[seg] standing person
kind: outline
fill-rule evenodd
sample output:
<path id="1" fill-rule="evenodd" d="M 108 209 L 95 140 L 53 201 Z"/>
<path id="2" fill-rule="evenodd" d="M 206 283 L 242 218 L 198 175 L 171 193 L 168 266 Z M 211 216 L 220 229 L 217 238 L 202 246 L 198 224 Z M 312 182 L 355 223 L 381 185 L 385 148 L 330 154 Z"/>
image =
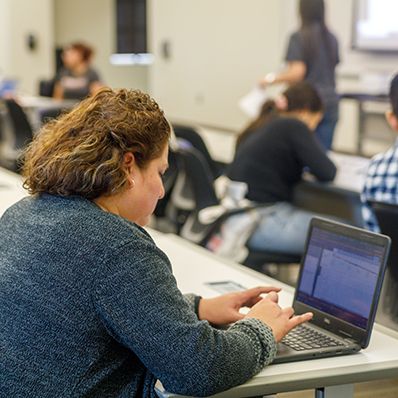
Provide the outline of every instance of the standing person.
<path id="1" fill-rule="evenodd" d="M 73 43 L 66 47 L 61 56 L 64 65 L 56 75 L 54 88 L 53 97 L 57 99 L 72 99 L 81 100 L 89 95 L 93 95 L 102 85 L 98 73 L 91 67 L 91 63 L 93 55 L 92 49 L 86 45 L 81 43 Z"/>
<path id="2" fill-rule="evenodd" d="M 155 101 L 138 91 L 101 89 L 95 95 L 84 100 L 70 112 L 46 124 L 25 152 L 23 165 L 24 185 L 32 195 L 9 207 L 0 220 L 0 382 L 2 397 L 157 397 L 153 387 L 159 378 L 167 390 L 190 396 L 209 396 L 245 382 L 274 359 L 277 343 L 294 327 L 311 318 L 311 314 L 293 317 L 293 308 L 281 309 L 277 304 L 277 287 L 260 287 L 207 300 L 191 294 L 183 296 L 179 290 L 168 259 L 143 228 L 164 192 L 161 175 L 166 171 L 170 126 Z M 233 324 L 228 330 L 216 330 L 208 323 Z M 252 307 L 246 315 L 239 313 L 241 306 Z"/>
<path id="3" fill-rule="evenodd" d="M 338 120 L 338 95 L 335 90 L 335 67 L 339 63 L 338 44 L 336 37 L 330 32 L 325 23 L 325 11 L 324 0 L 299 0 L 299 12 L 301 20 L 301 28 L 291 36 L 285 60 L 288 64 L 286 71 L 279 74 L 270 73 L 260 79 L 260 85 L 264 87 L 269 84 L 284 82 L 290 83 L 305 80 L 312 82 L 321 94 L 325 107 L 324 115 L 315 132 L 315 133 L 325 150 L 331 150 L 334 130 Z"/>
<path id="4" fill-rule="evenodd" d="M 238 136 L 235 156 L 226 175 L 233 181 L 246 182 L 248 190 L 246 198 L 252 201 L 271 205 L 257 211 L 260 219 L 258 225 L 247 242 L 247 246 L 251 249 L 301 255 L 303 249 L 309 222 L 315 214 L 298 208 L 292 204 L 294 185 L 299 182 L 305 169 L 309 171 L 320 181 L 330 181 L 335 177 L 336 167 L 327 156 L 317 140 L 313 132 L 322 117 L 322 101 L 317 91 L 311 83 L 304 81 L 292 84 L 276 101 L 269 100 L 263 106 L 259 116 Z M 238 222 L 241 215 L 230 217 L 228 223 Z"/>
<path id="5" fill-rule="evenodd" d="M 368 199 L 390 203 L 394 203 L 398 204 L 398 138 L 394 146 L 388 150 L 373 157 L 366 172 L 363 191 L 361 195 L 362 207 L 362 213 L 365 228 L 374 232 L 380 233 L 380 229 L 376 217 L 368 203 Z M 393 130 L 398 132 L 398 74 L 391 81 L 389 94 L 392 110 L 388 110 L 385 115 L 388 123 Z"/>

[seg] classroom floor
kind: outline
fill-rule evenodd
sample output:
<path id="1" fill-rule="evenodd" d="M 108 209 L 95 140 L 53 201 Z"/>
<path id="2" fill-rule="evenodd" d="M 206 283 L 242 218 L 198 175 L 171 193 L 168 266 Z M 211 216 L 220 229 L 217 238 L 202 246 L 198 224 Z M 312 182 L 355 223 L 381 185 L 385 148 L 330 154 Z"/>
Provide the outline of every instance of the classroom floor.
<path id="1" fill-rule="evenodd" d="M 398 398 L 398 378 L 393 378 L 395 379 L 390 379 L 375 381 L 354 384 L 354 398 Z M 277 394 L 277 398 L 314 398 L 315 396 L 314 390 L 306 390 L 298 392 L 283 393 Z"/>

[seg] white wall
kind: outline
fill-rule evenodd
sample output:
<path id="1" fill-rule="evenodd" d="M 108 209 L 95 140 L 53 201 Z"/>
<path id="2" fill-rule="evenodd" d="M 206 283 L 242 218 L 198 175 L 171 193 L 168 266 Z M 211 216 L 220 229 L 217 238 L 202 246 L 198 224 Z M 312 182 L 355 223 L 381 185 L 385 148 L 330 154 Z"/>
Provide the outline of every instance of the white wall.
<path id="1" fill-rule="evenodd" d="M 200 123 L 236 131 L 241 129 L 248 119 L 237 106 L 238 99 L 251 89 L 263 73 L 283 69 L 283 59 L 290 33 L 299 26 L 297 0 L 167 0 L 147 0 L 150 19 L 150 43 L 157 60 L 150 71 L 150 90 L 163 106 L 170 119 Z M 362 73 L 370 70 L 391 73 L 398 67 L 398 56 L 355 52 L 351 48 L 353 0 L 326 0 L 327 24 L 339 39 L 341 64 L 338 69 L 337 87 L 341 92 L 356 91 L 363 89 L 360 77 Z M 340 121 L 336 132 L 335 147 L 341 150 L 354 151 L 356 146 L 358 112 L 356 104 L 343 100 Z M 162 44 L 169 41 L 171 57 L 167 59 L 162 56 Z M 283 86 L 270 89 L 271 96 L 279 92 Z"/>
<path id="2" fill-rule="evenodd" d="M 38 94 L 38 83 L 40 78 L 45 78 L 51 76 L 53 68 L 53 60 L 52 53 L 54 33 L 53 30 L 53 15 L 52 0 L 0 0 L 0 68 L 3 75 L 8 78 L 16 78 L 19 82 L 19 90 L 24 93 L 33 94 Z M 28 49 L 27 40 L 29 34 L 33 34 L 37 40 L 37 48 L 33 50 Z"/>
<path id="3" fill-rule="evenodd" d="M 9 71 L 10 57 L 9 55 L 10 51 L 10 33 L 11 35 L 10 29 L 10 25 L 8 16 L 10 13 L 10 1 L 4 0 L 0 0 L 0 61 L 0 72 L 2 75 Z"/>
<path id="4" fill-rule="evenodd" d="M 59 47 L 74 41 L 82 41 L 94 47 L 95 55 L 93 65 L 98 71 L 103 79 L 103 83 L 114 88 L 119 87 L 137 88 L 148 92 L 147 73 L 147 67 L 143 66 L 114 66 L 109 63 L 109 56 L 116 51 L 116 6 L 114 0 L 54 0 L 55 42 Z"/>
<path id="5" fill-rule="evenodd" d="M 297 0 L 148 0 L 149 48 L 156 56 L 154 66 L 111 66 L 109 58 L 116 48 L 116 33 L 115 0 L 0 0 L 0 69 L 8 77 L 19 78 L 21 91 L 31 94 L 37 93 L 38 79 L 52 76 L 54 72 L 54 45 L 63 45 L 76 40 L 82 40 L 92 45 L 96 52 L 94 64 L 103 78 L 104 83 L 113 87 L 135 87 L 150 92 L 165 109 L 168 117 L 177 120 L 193 122 L 239 131 L 248 120 L 237 105 L 237 101 L 254 86 L 261 74 L 282 69 L 289 34 L 298 27 Z M 325 0 L 327 8 L 327 22 L 332 31 L 337 35 L 340 45 L 341 64 L 338 70 L 338 87 L 340 91 L 356 91 L 362 88 L 360 76 L 362 72 L 369 70 L 392 72 L 398 65 L 398 55 L 379 55 L 352 51 L 350 47 L 353 0 Z M 356 144 L 357 124 L 357 107 L 351 102 L 345 101 L 342 106 L 342 112 L 336 135 L 337 149 L 353 150 Z M 26 39 L 31 32 L 37 36 L 39 45 L 36 51 L 28 51 Z M 167 41 L 170 45 L 170 59 L 165 59 L 162 54 L 162 44 Z M 270 90 L 270 96 L 276 95 L 283 87 L 278 85 Z"/>
<path id="6" fill-rule="evenodd" d="M 238 129 L 246 119 L 236 106 L 236 101 L 255 85 L 259 76 L 266 71 L 274 70 L 279 67 L 285 38 L 280 35 L 283 16 L 280 4 L 281 0 L 200 0 L 149 0 L 148 5 L 151 31 L 150 44 L 156 58 L 155 64 L 151 69 L 150 80 L 152 93 L 165 108 L 169 117 L 176 119 L 189 120 L 226 128 Z M 162 55 L 162 45 L 166 40 L 170 46 L 170 58 L 166 59 Z"/>

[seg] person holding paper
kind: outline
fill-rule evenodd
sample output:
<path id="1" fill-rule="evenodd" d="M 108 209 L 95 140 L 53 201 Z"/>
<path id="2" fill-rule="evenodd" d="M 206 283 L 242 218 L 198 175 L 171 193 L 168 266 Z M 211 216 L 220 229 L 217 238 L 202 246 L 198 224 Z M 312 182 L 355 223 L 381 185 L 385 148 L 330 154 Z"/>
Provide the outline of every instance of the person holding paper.
<path id="1" fill-rule="evenodd" d="M 284 72 L 278 74 L 274 73 L 269 73 L 260 79 L 259 83 L 263 88 L 270 84 L 286 82 L 290 83 L 305 80 L 312 82 L 320 92 L 325 105 L 325 110 L 323 118 L 316 129 L 315 133 L 325 150 L 331 150 L 334 130 L 338 120 L 338 95 L 335 89 L 335 69 L 339 61 L 338 42 L 335 36 L 330 32 L 325 23 L 325 11 L 324 0 L 299 0 L 299 11 L 301 19 L 301 29 L 291 35 L 286 56 L 287 68 Z"/>

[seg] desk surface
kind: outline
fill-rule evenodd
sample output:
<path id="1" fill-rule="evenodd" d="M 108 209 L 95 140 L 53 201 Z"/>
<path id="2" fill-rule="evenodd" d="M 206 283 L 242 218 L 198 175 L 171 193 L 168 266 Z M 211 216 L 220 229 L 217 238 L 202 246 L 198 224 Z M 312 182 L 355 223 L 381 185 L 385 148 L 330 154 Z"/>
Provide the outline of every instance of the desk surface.
<path id="1" fill-rule="evenodd" d="M 55 115 L 59 114 L 61 110 L 73 108 L 75 104 L 80 101 L 69 99 L 55 99 L 50 97 L 38 96 L 17 96 L 17 100 L 19 104 L 24 110 L 27 116 L 33 130 L 35 132 L 39 131 L 44 121 L 45 116 L 53 117 Z M 49 110 L 52 114 L 54 110 L 55 111 L 54 115 L 47 115 Z M 45 115 L 41 114 L 45 111 Z"/>
<path id="2" fill-rule="evenodd" d="M 355 93 L 344 93 L 340 94 L 340 98 L 350 99 L 354 99 L 361 102 L 367 101 L 378 102 L 390 102 L 389 95 L 385 93 L 374 94 L 370 94 L 365 92 L 357 92 Z"/>
<path id="3" fill-rule="evenodd" d="M 398 334 L 379 325 L 375 325 L 370 344 L 368 348 L 356 354 L 342 357 L 311 360 L 298 363 L 270 365 L 252 379 L 243 385 L 215 396 L 219 398 L 245 397 L 298 390 L 319 388 L 394 377 L 398 376 Z M 274 285 L 281 286 L 280 303 L 282 307 L 291 306 L 294 290 L 290 287 L 247 268 L 220 258 L 207 251 L 176 236 L 171 235 L 153 236 L 159 247 L 166 252 L 173 264 L 173 269 L 180 289 L 185 293 L 194 292 L 205 297 L 212 297 L 219 294 L 204 283 L 208 282 L 232 281 L 249 288 L 261 285 Z"/>
<path id="4" fill-rule="evenodd" d="M 331 152 L 328 154 L 337 167 L 337 173 L 334 181 L 330 182 L 320 182 L 311 175 L 305 175 L 303 179 L 296 185 L 294 193 L 294 203 L 303 209 L 322 214 L 333 216 L 350 223 L 359 227 L 363 227 L 362 208 L 362 204 L 360 198 L 365 179 L 365 173 L 371 159 L 361 157 Z"/>
<path id="5" fill-rule="evenodd" d="M 368 158 L 332 152 L 328 152 L 328 157 L 335 163 L 337 170 L 336 175 L 333 181 L 327 182 L 318 182 L 313 175 L 305 173 L 304 176 L 304 181 L 313 183 L 319 185 L 327 186 L 335 190 L 345 191 L 356 195 L 361 193 L 364 185 L 367 167 L 370 165 L 370 159 Z"/>
<path id="6" fill-rule="evenodd" d="M 46 109 L 53 108 L 71 108 L 79 101 L 70 99 L 55 99 L 50 97 L 38 96 L 18 96 L 17 100 L 20 105 L 24 108 Z"/>
<path id="7" fill-rule="evenodd" d="M 334 181 L 330 183 L 333 186 L 343 189 L 360 193 L 362 191 L 365 179 L 365 174 L 370 162 L 369 158 L 343 154 L 334 152 L 329 152 L 328 155 L 335 164 L 337 168 L 337 173 Z"/>

